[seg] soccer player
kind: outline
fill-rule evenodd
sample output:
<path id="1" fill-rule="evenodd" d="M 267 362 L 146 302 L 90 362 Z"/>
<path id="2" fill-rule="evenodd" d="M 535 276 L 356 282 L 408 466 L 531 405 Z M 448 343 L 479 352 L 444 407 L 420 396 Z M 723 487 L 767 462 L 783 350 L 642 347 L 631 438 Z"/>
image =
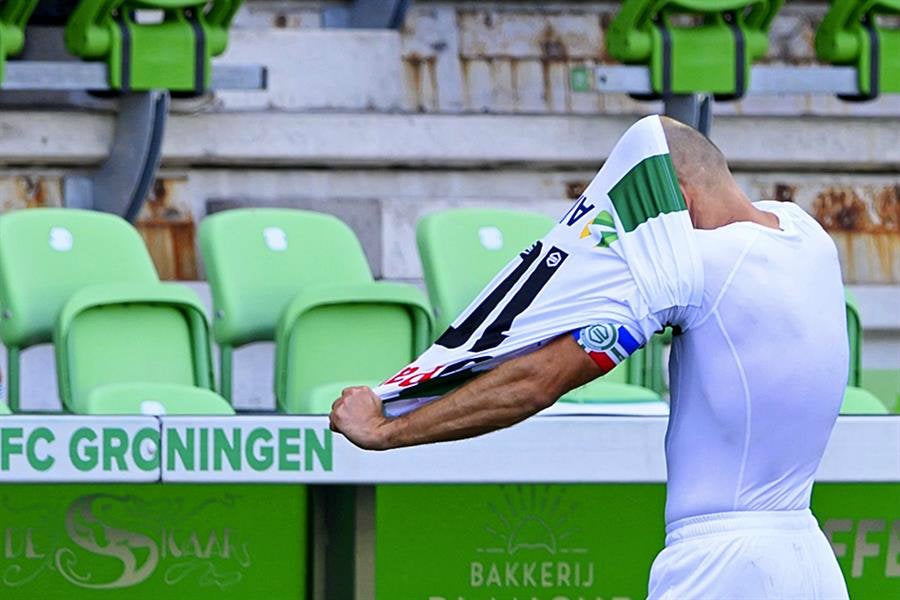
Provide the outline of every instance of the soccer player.
<path id="1" fill-rule="evenodd" d="M 831 549 L 809 509 L 812 482 L 841 405 L 848 369 L 848 347 L 842 282 L 835 246 L 819 225 L 794 203 L 750 202 L 738 187 L 721 152 L 700 133 L 673 120 L 653 116 L 639 122 L 625 146 L 641 155 L 639 166 L 656 159 L 657 174 L 628 182 L 615 172 L 601 191 L 588 189 L 582 205 L 591 254 L 573 255 L 576 239 L 567 247 L 560 232 L 522 254 L 420 359 L 375 391 L 365 387 L 347 388 L 333 406 L 330 426 L 364 449 L 384 449 L 470 437 L 512 425 L 553 404 L 564 393 L 600 376 L 667 324 L 675 330 L 670 366 L 671 406 L 665 449 L 667 462 L 666 545 L 650 569 L 650 599 L 847 598 L 846 587 Z M 565 286 L 529 293 L 498 326 L 481 323 L 500 310 L 496 299 L 515 285 L 514 266 L 530 262 L 521 272 L 566 268 L 570 278 L 591 279 L 591 302 L 578 302 L 584 294 L 565 294 Z M 393 395 L 468 370 L 473 377 L 452 391 L 424 405 L 412 404 L 388 417 Z M 679 202 L 665 200 L 666 149 L 678 181 L 672 184 Z M 678 202 L 686 206 L 687 239 L 678 240 Z M 557 227 L 580 230 L 582 218 L 575 209 Z M 597 279 L 591 271 L 594 264 L 612 265 Z M 555 332 L 552 339 L 537 343 L 536 331 Z M 640 249 L 656 257 L 648 270 Z M 512 344 L 505 360 L 498 360 L 508 339 Z M 675 229 L 653 231 L 666 219 Z M 619 145 L 606 164 L 631 162 L 616 159 Z M 639 207 L 657 195 L 652 210 Z M 587 314 L 603 315 L 600 321 L 586 322 Z M 607 215 L 596 212 L 601 202 L 610 208 Z M 539 254 L 550 244 L 557 253 Z M 656 134 L 663 150 L 652 148 Z M 600 231 L 614 223 L 615 233 Z M 451 369 L 446 361 L 462 357 Z M 477 365 L 493 366 L 479 374 Z"/>

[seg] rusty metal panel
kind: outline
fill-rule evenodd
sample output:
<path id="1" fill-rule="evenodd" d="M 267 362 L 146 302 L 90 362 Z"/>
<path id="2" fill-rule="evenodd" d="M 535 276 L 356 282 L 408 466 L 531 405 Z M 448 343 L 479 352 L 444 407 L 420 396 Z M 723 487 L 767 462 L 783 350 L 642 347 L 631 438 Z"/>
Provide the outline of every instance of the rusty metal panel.
<path id="1" fill-rule="evenodd" d="M 0 175 L 0 213 L 24 208 L 47 207 L 58 207 L 62 205 L 62 178 L 58 175 Z"/>
<path id="2" fill-rule="evenodd" d="M 541 10 L 538 4 L 532 7 L 524 6 L 516 12 L 487 9 L 477 10 L 460 9 L 458 16 L 460 32 L 460 54 L 464 57 L 504 56 L 511 58 L 544 58 L 548 60 L 570 58 L 594 58 L 601 54 L 603 46 L 603 29 L 601 25 L 601 14 L 596 10 L 580 10 L 574 5 L 563 12 L 559 10 L 553 11 Z"/>
<path id="3" fill-rule="evenodd" d="M 195 246 L 196 229 L 187 192 L 187 176 L 159 178 L 155 181 L 148 198 L 135 224 L 146 244 L 161 279 L 168 280 L 197 280 L 198 270 Z"/>

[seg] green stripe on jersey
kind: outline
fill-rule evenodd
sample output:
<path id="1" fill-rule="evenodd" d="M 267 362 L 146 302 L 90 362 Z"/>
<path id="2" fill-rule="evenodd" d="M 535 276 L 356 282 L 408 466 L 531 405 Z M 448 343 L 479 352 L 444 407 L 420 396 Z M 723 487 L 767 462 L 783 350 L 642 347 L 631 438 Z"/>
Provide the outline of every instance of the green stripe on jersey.
<path id="1" fill-rule="evenodd" d="M 643 160 L 627 173 L 623 177 L 609 192 L 610 197 L 625 231 L 630 232 L 649 219 L 661 214 L 686 210 L 686 206 L 679 187 L 676 174 L 669 154 L 650 156 Z"/>

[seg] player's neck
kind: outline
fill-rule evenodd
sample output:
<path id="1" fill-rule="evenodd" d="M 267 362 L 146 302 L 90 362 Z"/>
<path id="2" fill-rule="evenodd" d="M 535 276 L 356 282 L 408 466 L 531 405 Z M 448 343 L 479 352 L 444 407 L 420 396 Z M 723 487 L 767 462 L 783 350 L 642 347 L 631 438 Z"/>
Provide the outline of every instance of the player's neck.
<path id="1" fill-rule="evenodd" d="M 736 186 L 720 191 L 715 194 L 706 194 L 691 206 L 691 216 L 695 229 L 713 229 L 738 222 L 753 222 L 763 226 L 775 229 L 780 229 L 780 223 L 778 217 L 772 213 L 760 210 L 754 206 L 742 191 Z"/>

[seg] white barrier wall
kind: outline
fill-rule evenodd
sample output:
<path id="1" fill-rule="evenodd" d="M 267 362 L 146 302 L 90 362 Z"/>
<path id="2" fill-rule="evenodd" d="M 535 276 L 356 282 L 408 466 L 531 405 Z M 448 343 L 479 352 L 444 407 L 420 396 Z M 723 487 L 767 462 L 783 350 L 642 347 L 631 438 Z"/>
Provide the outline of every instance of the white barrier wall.
<path id="1" fill-rule="evenodd" d="M 14 416 L 0 418 L 0 480 L 7 482 L 203 482 L 346 484 L 410 483 L 590 483 L 665 482 L 664 444 L 665 417 L 603 417 L 599 416 L 535 417 L 514 427 L 473 439 L 383 452 L 362 451 L 329 430 L 326 417 L 252 416 L 214 417 L 126 417 Z M 816 479 L 823 482 L 900 481 L 900 417 L 840 417 Z"/>

